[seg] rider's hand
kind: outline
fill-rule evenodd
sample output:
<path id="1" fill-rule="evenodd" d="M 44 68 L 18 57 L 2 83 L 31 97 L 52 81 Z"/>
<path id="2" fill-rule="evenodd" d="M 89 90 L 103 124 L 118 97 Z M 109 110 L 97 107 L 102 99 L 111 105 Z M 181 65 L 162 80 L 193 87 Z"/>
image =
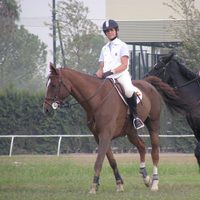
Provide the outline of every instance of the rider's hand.
<path id="1" fill-rule="evenodd" d="M 112 75 L 114 73 L 110 70 L 108 71 L 104 73 L 103 72 L 102 78 L 104 79 L 108 76 Z"/>

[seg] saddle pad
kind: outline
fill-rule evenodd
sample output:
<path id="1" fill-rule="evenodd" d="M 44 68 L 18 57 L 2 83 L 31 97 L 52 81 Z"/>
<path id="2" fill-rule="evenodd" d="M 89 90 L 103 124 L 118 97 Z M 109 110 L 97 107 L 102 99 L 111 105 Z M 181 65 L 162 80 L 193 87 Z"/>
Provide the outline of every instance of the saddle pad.
<path id="1" fill-rule="evenodd" d="M 137 105 L 142 99 L 142 93 L 140 89 L 134 86 L 134 90 L 137 97 Z"/>
<path id="2" fill-rule="evenodd" d="M 136 98 L 137 104 L 141 102 L 140 101 L 142 100 L 142 93 L 140 89 L 134 86 L 134 91 L 136 95 Z M 122 99 L 125 104 L 128 105 L 123 94 L 122 95 L 122 90 L 120 85 L 115 83 L 114 86 L 117 91 L 119 95 Z"/>

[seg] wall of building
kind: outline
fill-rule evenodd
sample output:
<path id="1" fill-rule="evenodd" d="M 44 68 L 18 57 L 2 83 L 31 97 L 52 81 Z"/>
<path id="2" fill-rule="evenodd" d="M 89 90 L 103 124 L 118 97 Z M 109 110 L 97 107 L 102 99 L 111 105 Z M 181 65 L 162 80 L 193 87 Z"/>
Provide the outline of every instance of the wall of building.
<path id="1" fill-rule="evenodd" d="M 165 5 L 163 4 L 166 3 L 173 5 L 171 0 L 106 0 L 106 19 L 111 19 L 109 18 L 115 19 L 119 21 L 123 21 L 123 20 L 127 21 L 140 20 L 152 20 L 169 19 L 170 15 L 172 15 L 178 19 L 181 19 L 172 9 Z M 195 6 L 200 9 L 200 0 L 195 0 Z"/>

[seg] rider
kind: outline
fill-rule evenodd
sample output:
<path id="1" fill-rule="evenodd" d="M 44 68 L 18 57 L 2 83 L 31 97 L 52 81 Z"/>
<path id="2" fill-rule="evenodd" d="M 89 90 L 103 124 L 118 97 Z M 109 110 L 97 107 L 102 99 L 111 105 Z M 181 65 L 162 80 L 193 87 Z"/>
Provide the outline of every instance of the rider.
<path id="1" fill-rule="evenodd" d="M 129 106 L 130 112 L 130 118 L 135 128 L 138 129 L 142 128 L 144 125 L 141 119 L 138 118 L 136 106 L 137 106 L 135 91 L 135 87 L 132 84 L 131 77 L 128 71 L 129 57 L 129 52 L 127 44 L 122 41 L 118 38 L 118 32 L 119 30 L 118 25 L 116 21 L 110 19 L 110 20 L 105 21 L 103 24 L 103 31 L 107 38 L 108 38 L 109 42 L 102 48 L 99 60 L 99 69 L 96 73 L 96 76 L 100 78 L 112 78 L 117 79 L 117 80 L 123 88 L 125 92 L 126 99 Z"/>

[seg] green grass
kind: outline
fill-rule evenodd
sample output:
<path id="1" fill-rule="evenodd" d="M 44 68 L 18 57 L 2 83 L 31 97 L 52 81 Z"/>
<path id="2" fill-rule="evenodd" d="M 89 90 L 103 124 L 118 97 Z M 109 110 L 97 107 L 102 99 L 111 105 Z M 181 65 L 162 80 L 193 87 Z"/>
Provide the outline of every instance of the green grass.
<path id="1" fill-rule="evenodd" d="M 104 164 L 100 180 L 100 187 L 97 195 L 89 195 L 88 193 L 93 176 L 93 167 L 96 156 L 94 155 L 81 155 L 51 156 L 18 156 L 8 157 L 0 156 L 0 200 L 69 200 L 81 200 L 86 199 L 105 200 L 130 200 L 128 199 L 143 200 L 145 199 L 150 200 L 196 200 L 200 198 L 200 176 L 196 161 L 193 155 L 175 154 L 160 154 L 159 174 L 160 180 L 158 192 L 152 192 L 147 188 L 145 187 L 141 178 L 138 174 L 139 159 L 138 155 L 124 154 L 126 155 L 118 154 L 116 157 L 120 171 L 125 183 L 125 191 L 122 193 L 117 193 L 116 190 L 114 178 L 107 161 Z M 151 174 L 152 168 L 150 156 L 148 154 L 147 159 L 147 165 L 149 174 Z"/>

